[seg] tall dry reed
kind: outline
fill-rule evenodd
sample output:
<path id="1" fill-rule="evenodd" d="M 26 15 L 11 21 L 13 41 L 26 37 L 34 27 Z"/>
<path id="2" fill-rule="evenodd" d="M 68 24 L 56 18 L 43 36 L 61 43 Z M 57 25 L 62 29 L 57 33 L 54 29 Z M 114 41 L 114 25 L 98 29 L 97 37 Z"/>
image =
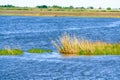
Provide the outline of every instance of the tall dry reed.
<path id="1" fill-rule="evenodd" d="M 120 49 L 119 51 L 120 47 L 120 44 L 112 44 L 99 41 L 94 42 L 83 39 L 79 40 L 81 39 L 79 39 L 75 36 L 71 37 L 70 35 L 65 34 L 60 37 L 59 38 L 57 41 L 52 41 L 53 45 L 57 48 L 60 53 L 65 56 L 70 56 L 85 55 L 116 55 L 120 54 Z"/>

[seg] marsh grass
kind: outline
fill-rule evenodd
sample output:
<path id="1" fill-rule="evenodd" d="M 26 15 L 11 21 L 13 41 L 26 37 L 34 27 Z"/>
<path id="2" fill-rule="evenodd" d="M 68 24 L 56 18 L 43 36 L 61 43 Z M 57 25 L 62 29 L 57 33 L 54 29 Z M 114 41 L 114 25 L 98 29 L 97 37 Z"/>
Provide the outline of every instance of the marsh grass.
<path id="1" fill-rule="evenodd" d="M 27 52 L 32 53 L 42 53 L 49 52 L 53 52 L 50 50 L 41 49 L 37 48 L 35 48 L 27 50 Z"/>
<path id="2" fill-rule="evenodd" d="M 23 53 L 23 51 L 19 49 L 1 49 L 0 51 L 0 55 L 19 55 Z"/>
<path id="3" fill-rule="evenodd" d="M 62 36 L 58 38 L 60 39 L 56 41 L 52 41 L 53 45 L 57 48 L 60 53 L 65 56 L 70 56 L 85 55 L 120 55 L 120 44 L 118 43 L 115 44 L 107 43 L 99 41 L 94 42 L 83 39 L 79 40 L 76 36 L 70 37 L 69 35 L 65 34 Z"/>
<path id="4" fill-rule="evenodd" d="M 70 16 L 74 17 L 78 16 L 79 17 L 96 17 L 103 18 L 107 17 L 112 18 L 120 18 L 120 11 L 113 11 L 99 10 L 81 10 L 77 9 L 79 10 L 73 9 L 74 10 L 69 9 L 65 9 L 59 10 L 49 8 L 51 9 L 41 9 L 33 8 L 23 9 L 25 8 L 21 9 L 14 9 L 16 10 L 12 9 L 11 10 L 9 9 L 3 9 L 5 8 L 1 9 L 0 7 L 0 15 L 15 16 L 56 16 L 54 17 L 59 16 Z"/>

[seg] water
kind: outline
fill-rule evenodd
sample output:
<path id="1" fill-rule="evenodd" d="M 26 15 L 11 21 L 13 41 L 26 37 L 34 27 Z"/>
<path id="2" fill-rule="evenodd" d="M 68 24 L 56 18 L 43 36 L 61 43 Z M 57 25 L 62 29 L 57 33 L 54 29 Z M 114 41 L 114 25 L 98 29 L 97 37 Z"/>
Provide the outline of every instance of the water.
<path id="1" fill-rule="evenodd" d="M 6 46 L 11 46 L 18 47 L 18 46 L 25 50 L 32 48 L 42 48 L 55 50 L 51 43 L 51 40 L 56 40 L 58 37 L 59 36 L 66 32 L 66 33 L 74 35 L 73 34 L 81 38 L 85 38 L 91 40 L 99 40 L 107 42 L 114 42 L 112 43 L 119 42 L 120 40 L 120 19 L 112 18 L 84 18 L 66 17 L 26 17 L 0 16 L 0 45 L 1 43 L 0 48 L 2 48 Z"/>
<path id="2" fill-rule="evenodd" d="M 72 57 L 66 58 L 62 57 L 55 53 L 51 54 L 51 55 L 46 53 L 46 54 L 41 55 L 37 54 L 33 54 L 25 53 L 24 55 L 20 56 L 0 56 L 0 80 L 119 80 L 120 78 L 120 56 L 88 56 Z"/>
<path id="3" fill-rule="evenodd" d="M 27 17 L 7 16 L 0 16 L 0 48 L 4 48 L 6 46 L 15 47 L 19 47 L 23 49 L 25 51 L 28 49 L 33 48 L 39 48 L 50 49 L 54 51 L 52 53 L 38 54 L 31 54 L 26 52 L 22 55 L 18 56 L 0 56 L 0 80 L 119 80 L 120 78 L 120 62 L 120 56 L 90 56 L 70 57 L 66 58 L 61 56 L 60 54 L 56 52 L 56 50 L 52 44 L 51 45 L 51 40 L 55 40 L 61 35 L 65 32 L 71 35 L 76 34 L 79 38 L 83 37 L 90 40 L 98 40 L 112 43 L 116 43 L 120 41 L 120 19 L 114 18 L 86 18 L 66 17 Z"/>

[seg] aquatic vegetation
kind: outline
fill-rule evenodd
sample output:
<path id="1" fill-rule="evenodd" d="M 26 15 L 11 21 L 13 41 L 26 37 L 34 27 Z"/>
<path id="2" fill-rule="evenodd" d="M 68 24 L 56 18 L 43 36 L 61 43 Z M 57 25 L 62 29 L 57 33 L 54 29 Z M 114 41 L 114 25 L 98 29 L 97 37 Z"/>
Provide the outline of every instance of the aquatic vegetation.
<path id="1" fill-rule="evenodd" d="M 27 52 L 32 53 L 42 53 L 49 52 L 53 52 L 50 50 L 41 49 L 37 48 L 35 48 L 27 50 Z"/>
<path id="2" fill-rule="evenodd" d="M 99 41 L 94 42 L 83 39 L 79 40 L 76 36 L 70 37 L 69 35 L 65 34 L 59 38 L 60 39 L 56 41 L 52 41 L 53 45 L 57 48 L 60 53 L 65 56 L 71 56 L 86 55 L 120 55 L 120 44 L 118 43 L 115 44 L 107 43 Z"/>
<path id="3" fill-rule="evenodd" d="M 23 51 L 20 49 L 16 49 L 4 48 L 6 49 L 1 49 L 0 51 L 0 55 L 18 55 L 23 54 Z M 27 50 L 27 52 L 32 53 L 39 53 L 52 52 L 51 50 L 40 49 L 38 48 L 35 48 Z"/>
<path id="4" fill-rule="evenodd" d="M 23 51 L 19 49 L 1 49 L 0 51 L 0 55 L 19 55 L 23 53 Z"/>

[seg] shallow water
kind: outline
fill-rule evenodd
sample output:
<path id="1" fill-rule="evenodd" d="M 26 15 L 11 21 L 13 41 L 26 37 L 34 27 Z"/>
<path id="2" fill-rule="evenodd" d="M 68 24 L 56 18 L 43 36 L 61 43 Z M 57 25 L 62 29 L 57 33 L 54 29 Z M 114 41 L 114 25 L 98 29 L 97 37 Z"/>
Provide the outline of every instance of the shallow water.
<path id="1" fill-rule="evenodd" d="M 90 56 L 70 57 L 63 57 L 58 53 L 57 53 L 55 48 L 51 45 L 51 40 L 56 40 L 62 33 L 66 32 L 72 35 L 74 34 L 81 38 L 82 37 L 83 37 L 90 40 L 99 40 L 107 42 L 115 43 L 120 41 L 120 19 L 112 18 L 86 18 L 66 17 L 27 17 L 7 16 L 0 16 L 0 48 L 2 48 L 8 46 L 13 47 L 17 47 L 21 48 L 25 50 L 32 48 L 37 48 L 52 49 L 53 51 L 52 53 L 38 54 L 34 54 L 26 53 L 26 51 L 23 55 L 17 56 L 0 56 L 0 80 L 119 80 L 120 78 L 120 56 Z"/>

